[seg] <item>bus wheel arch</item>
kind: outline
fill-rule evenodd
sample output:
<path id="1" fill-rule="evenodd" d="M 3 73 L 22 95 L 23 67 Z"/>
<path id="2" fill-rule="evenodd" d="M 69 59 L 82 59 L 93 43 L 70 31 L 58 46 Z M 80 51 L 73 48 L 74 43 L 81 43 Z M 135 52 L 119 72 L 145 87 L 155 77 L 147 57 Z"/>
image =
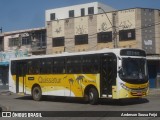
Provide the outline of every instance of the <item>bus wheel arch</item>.
<path id="1" fill-rule="evenodd" d="M 42 98 L 42 92 L 41 88 L 39 84 L 34 84 L 32 87 L 32 91 L 31 91 L 33 99 L 36 101 L 40 101 Z"/>
<path id="2" fill-rule="evenodd" d="M 97 103 L 98 101 L 99 96 L 97 88 L 93 85 L 89 85 L 85 88 L 84 93 L 84 97 L 86 101 L 90 101 L 88 102 L 93 105 Z"/>

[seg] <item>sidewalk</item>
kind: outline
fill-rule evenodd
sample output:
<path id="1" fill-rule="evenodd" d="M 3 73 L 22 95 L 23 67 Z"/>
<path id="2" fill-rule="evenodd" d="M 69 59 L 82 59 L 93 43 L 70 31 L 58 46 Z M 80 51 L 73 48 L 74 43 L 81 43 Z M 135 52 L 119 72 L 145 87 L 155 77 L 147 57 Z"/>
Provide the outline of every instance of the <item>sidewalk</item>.
<path id="1" fill-rule="evenodd" d="M 160 88 L 150 88 L 149 91 L 149 95 L 155 95 L 159 94 L 160 96 Z"/>
<path id="2" fill-rule="evenodd" d="M 0 91 L 7 90 L 9 90 L 9 86 L 7 85 L 0 85 Z"/>
<path id="3" fill-rule="evenodd" d="M 9 89 L 8 85 L 0 85 L 0 96 L 3 95 L 10 95 L 11 93 L 9 90 Z M 9 110 L 8 109 L 8 108 L 3 106 L 3 105 L 0 104 L 0 112 L 5 111 Z"/>
<path id="4" fill-rule="evenodd" d="M 11 93 L 9 90 L 9 89 L 8 85 L 0 85 L 0 95 L 10 95 Z"/>

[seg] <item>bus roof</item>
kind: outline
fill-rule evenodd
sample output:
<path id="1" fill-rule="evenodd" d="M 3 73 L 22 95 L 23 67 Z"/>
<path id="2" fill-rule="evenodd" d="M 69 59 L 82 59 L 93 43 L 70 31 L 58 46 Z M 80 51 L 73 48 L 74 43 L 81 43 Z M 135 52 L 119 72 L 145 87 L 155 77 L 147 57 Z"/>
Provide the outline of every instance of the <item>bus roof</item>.
<path id="1" fill-rule="evenodd" d="M 33 59 L 43 58 L 54 57 L 69 56 L 82 55 L 94 54 L 105 53 L 113 53 L 117 55 L 120 55 L 120 50 L 124 49 L 128 49 L 133 50 L 132 48 L 121 48 L 111 49 L 105 48 L 103 49 L 94 51 L 90 51 L 76 52 L 71 53 L 65 52 L 60 54 L 56 54 L 42 55 L 37 55 L 28 57 L 14 58 L 10 59 L 13 60 L 18 60 Z M 143 50 L 141 49 L 135 49 L 138 50 Z"/>

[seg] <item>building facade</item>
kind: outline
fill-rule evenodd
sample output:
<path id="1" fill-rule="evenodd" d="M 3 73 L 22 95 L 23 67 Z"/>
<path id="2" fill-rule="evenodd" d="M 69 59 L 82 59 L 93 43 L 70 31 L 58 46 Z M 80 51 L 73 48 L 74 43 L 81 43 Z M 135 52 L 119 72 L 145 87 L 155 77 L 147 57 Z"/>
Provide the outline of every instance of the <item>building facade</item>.
<path id="1" fill-rule="evenodd" d="M 3 37 L 4 41 L 3 50 L 4 52 L 13 51 L 18 51 L 16 50 L 22 51 L 26 51 L 30 54 L 33 55 L 42 54 L 46 54 L 46 29 L 44 28 L 36 28 L 34 29 L 22 30 L 18 31 L 8 32 L 3 33 L 4 39 Z"/>
<path id="2" fill-rule="evenodd" d="M 0 36 L 0 85 L 3 85 L 8 84 L 8 76 L 9 64 L 9 60 L 12 58 L 22 57 L 26 57 L 32 55 L 37 55 L 46 54 L 46 29 L 44 28 L 37 28 L 33 29 L 30 29 L 17 31 L 9 32 L 2 33 Z"/>
<path id="3" fill-rule="evenodd" d="M 143 8 L 130 8 L 132 9 L 117 10 L 108 12 L 104 12 L 105 10 L 101 13 L 90 14 L 83 16 L 77 16 L 71 17 L 67 16 L 61 19 L 53 19 L 46 18 L 47 40 L 47 54 L 55 54 L 65 52 L 73 52 L 88 51 L 101 49 L 106 48 L 116 48 L 114 47 L 123 48 L 138 48 L 143 49 L 147 52 L 148 63 L 150 82 L 150 87 L 159 87 L 156 80 L 160 79 L 158 76 L 160 72 L 160 46 L 159 48 L 160 40 L 160 10 L 155 9 Z M 46 16 L 49 15 L 46 11 Z"/>
<path id="4" fill-rule="evenodd" d="M 66 19 L 46 21 L 47 35 L 47 42 L 51 44 L 47 44 L 47 54 L 51 53 L 70 52 L 85 51 L 101 49 L 106 48 L 120 47 L 127 48 L 141 48 L 146 50 L 147 54 L 160 54 L 159 40 L 160 34 L 160 26 L 158 23 L 160 19 L 159 17 L 160 11 L 158 10 L 143 8 L 134 8 L 132 9 L 122 10 L 90 15 L 88 15 L 81 17 L 66 18 Z"/>
<path id="5" fill-rule="evenodd" d="M 48 10 L 46 10 L 45 15 L 45 28 L 39 28 L 24 30 L 2 33 L 0 33 L 0 84 L 3 83 L 3 84 L 7 83 L 7 79 L 8 67 L 8 62 L 10 58 L 27 56 L 31 55 L 50 54 L 56 54 L 66 52 L 73 52 L 88 51 L 97 50 L 105 48 L 138 48 L 143 49 L 147 52 L 148 66 L 149 75 L 150 83 L 150 87 L 160 87 L 160 29 L 160 10 L 156 9 L 142 8 L 135 8 L 120 10 L 116 10 L 112 7 L 96 2 L 92 2 L 94 3 L 90 3 L 59 8 Z"/>

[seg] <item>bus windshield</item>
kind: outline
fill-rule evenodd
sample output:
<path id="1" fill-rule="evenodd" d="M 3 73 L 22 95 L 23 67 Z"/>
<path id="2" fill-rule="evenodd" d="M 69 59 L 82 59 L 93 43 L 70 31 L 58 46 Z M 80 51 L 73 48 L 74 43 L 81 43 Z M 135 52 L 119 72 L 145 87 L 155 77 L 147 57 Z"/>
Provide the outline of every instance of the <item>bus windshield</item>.
<path id="1" fill-rule="evenodd" d="M 122 80 L 129 83 L 143 83 L 147 82 L 148 78 L 147 80 L 147 73 L 146 60 L 141 58 L 123 58 L 122 61 L 122 67 L 120 71 L 119 70 L 119 75 Z"/>

